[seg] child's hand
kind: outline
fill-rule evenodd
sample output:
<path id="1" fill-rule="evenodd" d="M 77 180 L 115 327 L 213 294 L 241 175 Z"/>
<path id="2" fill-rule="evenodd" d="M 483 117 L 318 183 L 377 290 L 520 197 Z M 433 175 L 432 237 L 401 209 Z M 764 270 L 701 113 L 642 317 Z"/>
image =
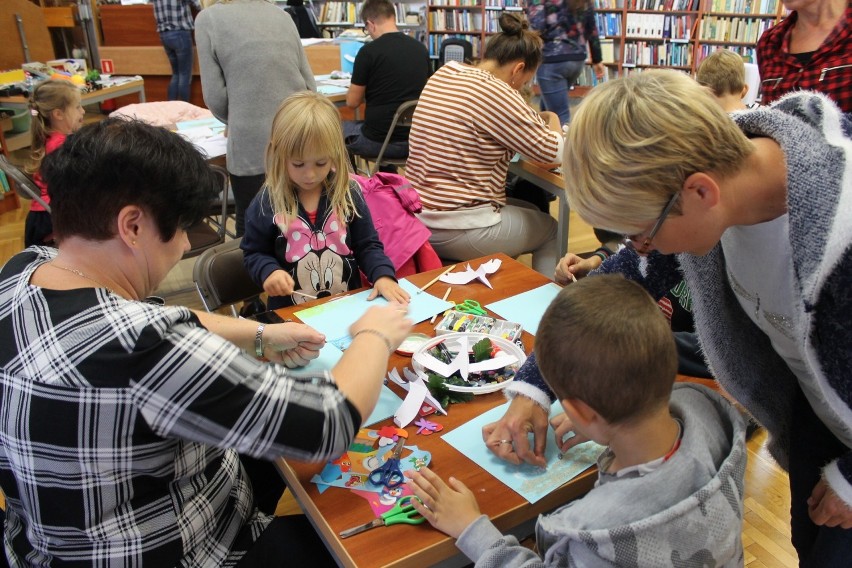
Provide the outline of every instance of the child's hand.
<path id="1" fill-rule="evenodd" d="M 572 422 L 565 413 L 560 413 L 550 420 L 550 424 L 554 431 L 555 442 L 559 452 L 563 454 L 575 446 L 590 440 L 590 438 L 576 431 Z M 566 439 L 565 437 L 572 432 L 575 434 L 571 437 Z"/>
<path id="2" fill-rule="evenodd" d="M 271 296 L 286 296 L 292 294 L 295 287 L 295 283 L 292 277 L 284 270 L 276 270 L 267 277 L 263 284 L 264 291 Z"/>
<path id="3" fill-rule="evenodd" d="M 558 263 L 555 271 L 554 280 L 559 284 L 564 285 L 576 280 L 576 278 L 580 278 L 584 277 L 591 271 L 599 267 L 602 261 L 600 257 L 595 255 L 587 259 L 584 259 L 572 253 L 568 253 Z"/>
<path id="4" fill-rule="evenodd" d="M 404 305 L 409 303 L 410 297 L 408 293 L 400 287 L 398 283 L 392 278 L 384 276 L 378 279 L 374 284 L 372 291 L 368 297 L 368 301 L 375 299 L 379 294 L 390 302 L 397 302 Z"/>
<path id="5" fill-rule="evenodd" d="M 453 477 L 449 478 L 450 487 L 436 474 L 426 467 L 410 475 L 411 481 L 409 485 L 413 492 L 423 503 L 414 500 L 410 501 L 416 510 L 434 527 L 456 539 L 460 536 L 463 531 L 481 515 L 475 496 L 463 483 Z"/>

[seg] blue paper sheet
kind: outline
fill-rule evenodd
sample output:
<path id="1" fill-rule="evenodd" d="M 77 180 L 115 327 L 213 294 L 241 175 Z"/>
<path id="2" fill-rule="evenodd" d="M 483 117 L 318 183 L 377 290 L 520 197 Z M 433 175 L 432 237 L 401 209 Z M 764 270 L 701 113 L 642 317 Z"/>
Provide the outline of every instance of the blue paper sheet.
<path id="1" fill-rule="evenodd" d="M 524 330 L 533 335 L 536 334 L 538 325 L 546 309 L 562 288 L 553 282 L 540 287 L 484 306 L 508 321 L 522 324 Z"/>
<path id="2" fill-rule="evenodd" d="M 365 290 L 360 293 L 327 302 L 323 304 L 295 312 L 296 316 L 302 321 L 324 334 L 328 342 L 343 350 L 348 346 L 351 339 L 348 332 L 349 327 L 364 314 L 367 309 L 374 305 L 386 305 L 387 301 L 380 296 L 372 301 L 366 301 L 372 290 Z M 425 320 L 452 307 L 453 303 L 442 300 L 426 292 L 417 295 L 418 288 L 406 279 L 401 279 L 399 283 L 400 287 L 410 294 L 411 298 L 408 315 L 415 323 Z"/>
<path id="3" fill-rule="evenodd" d="M 508 402 L 485 413 L 442 436 L 441 438 L 531 503 L 536 502 L 554 490 L 595 464 L 598 456 L 603 451 L 603 447 L 593 442 L 584 443 L 573 448 L 560 460 L 553 438 L 553 430 L 548 430 L 548 440 L 545 456 L 548 468 L 544 470 L 528 464 L 524 464 L 517 466 L 501 460 L 488 450 L 482 440 L 481 430 L 484 425 L 496 421 L 504 415 L 508 407 Z M 558 401 L 551 408 L 551 417 L 562 411 Z"/>
<path id="4" fill-rule="evenodd" d="M 380 392 L 380 396 L 372 413 L 363 425 L 368 426 L 393 416 L 393 415 L 402 403 L 402 399 L 386 386 L 383 386 Z M 319 357 L 313 360 L 305 367 L 294 370 L 295 373 L 331 370 L 344 354 L 332 344 L 327 343 L 320 352 Z"/>

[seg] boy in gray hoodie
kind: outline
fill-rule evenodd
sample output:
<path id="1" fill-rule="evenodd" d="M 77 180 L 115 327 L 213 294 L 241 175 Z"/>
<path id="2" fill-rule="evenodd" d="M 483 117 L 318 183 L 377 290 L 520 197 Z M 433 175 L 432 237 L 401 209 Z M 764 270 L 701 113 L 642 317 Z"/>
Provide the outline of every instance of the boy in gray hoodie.
<path id="1" fill-rule="evenodd" d="M 479 567 L 616 565 L 620 567 L 661 566 L 743 566 L 742 542 L 743 482 L 746 460 L 744 423 L 738 412 L 722 397 L 707 388 L 691 384 L 673 384 L 677 366 L 676 350 L 667 322 L 649 295 L 638 285 L 614 274 L 581 281 L 563 289 L 543 315 L 536 339 L 536 350 L 540 371 L 566 411 L 552 421 L 558 444 L 563 450 L 590 439 L 609 447 L 598 458 L 599 478 L 594 488 L 584 497 L 539 518 L 536 529 L 537 553 L 524 547 L 512 536 L 503 536 L 479 510 L 474 494 L 463 483 L 450 476 L 448 485 L 435 473 L 425 468 L 412 476 L 411 488 L 422 501 L 414 506 L 433 526 L 457 539 L 457 546 Z M 565 436 L 573 430 L 575 436 L 566 442 Z"/>

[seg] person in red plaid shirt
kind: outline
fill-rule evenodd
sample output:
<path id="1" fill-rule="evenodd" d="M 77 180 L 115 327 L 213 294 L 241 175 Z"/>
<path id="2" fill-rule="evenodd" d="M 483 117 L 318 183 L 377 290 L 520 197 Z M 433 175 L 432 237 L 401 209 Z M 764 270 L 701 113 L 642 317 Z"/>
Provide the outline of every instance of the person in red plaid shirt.
<path id="1" fill-rule="evenodd" d="M 852 5 L 845 0 L 783 0 L 784 7 L 792 11 L 786 19 L 763 34 L 757 45 L 757 56 L 761 82 L 762 104 L 767 104 L 792 91 L 803 90 L 818 91 L 832 98 L 844 113 L 852 113 Z"/>

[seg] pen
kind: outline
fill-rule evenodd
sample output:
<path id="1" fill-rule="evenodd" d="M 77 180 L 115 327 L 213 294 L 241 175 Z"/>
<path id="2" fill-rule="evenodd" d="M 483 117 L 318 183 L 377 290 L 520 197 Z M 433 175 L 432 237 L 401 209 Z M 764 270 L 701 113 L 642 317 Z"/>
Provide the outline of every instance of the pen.
<path id="1" fill-rule="evenodd" d="M 451 288 L 452 287 L 448 287 L 442 299 L 446 301 L 449 295 Z M 438 313 L 434 314 L 430 321 L 430 325 L 431 324 L 435 323 Z"/>
<path id="2" fill-rule="evenodd" d="M 456 266 L 455 264 L 448 267 L 436 277 L 420 288 L 416 293 L 417 294 L 421 293 L 440 279 L 440 277 L 446 274 L 454 269 Z"/>

